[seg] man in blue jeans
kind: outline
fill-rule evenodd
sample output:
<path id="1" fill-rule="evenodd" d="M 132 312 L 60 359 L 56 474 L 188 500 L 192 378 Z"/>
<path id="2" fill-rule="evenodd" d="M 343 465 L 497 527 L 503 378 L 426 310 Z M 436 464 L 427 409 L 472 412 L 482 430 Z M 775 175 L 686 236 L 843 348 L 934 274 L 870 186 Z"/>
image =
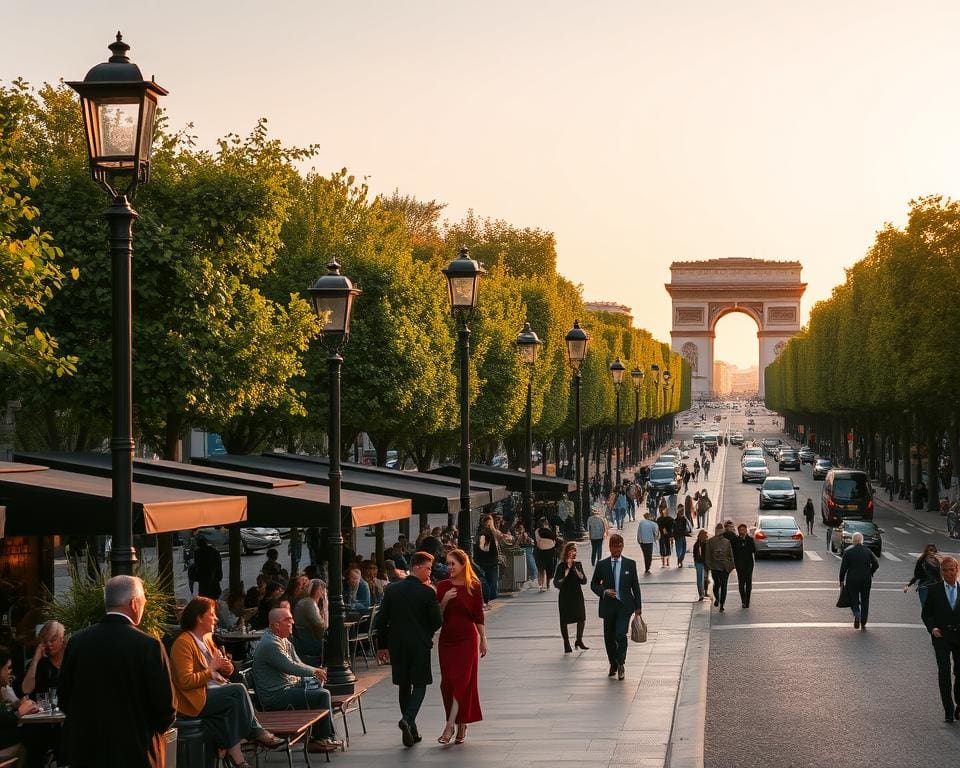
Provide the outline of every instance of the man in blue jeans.
<path id="1" fill-rule="evenodd" d="M 602 558 L 602 545 L 607 533 L 607 525 L 606 520 L 602 517 L 598 508 L 594 508 L 591 515 L 587 521 L 587 529 L 591 545 L 591 565 L 595 566 L 598 561 Z"/>

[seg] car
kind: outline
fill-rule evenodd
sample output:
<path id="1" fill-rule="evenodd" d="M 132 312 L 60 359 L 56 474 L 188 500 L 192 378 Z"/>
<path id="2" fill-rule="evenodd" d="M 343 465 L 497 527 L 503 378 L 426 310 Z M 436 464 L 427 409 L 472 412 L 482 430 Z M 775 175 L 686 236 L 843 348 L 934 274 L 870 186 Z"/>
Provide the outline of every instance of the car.
<path id="1" fill-rule="evenodd" d="M 842 469 L 833 468 L 828 472 L 823 485 L 821 497 L 821 517 L 824 524 L 833 527 L 846 517 L 872 521 L 874 514 L 873 490 L 866 472 L 858 470 Z"/>
<path id="2" fill-rule="evenodd" d="M 764 456 L 763 449 L 755 446 L 751 446 L 744 449 L 741 459 L 741 463 L 745 462 L 749 458 L 758 458 L 763 459 Z"/>
<path id="3" fill-rule="evenodd" d="M 785 448 L 780 451 L 778 459 L 779 470 L 782 471 L 785 469 L 793 469 L 799 471 L 801 467 L 800 457 L 798 452 L 788 448 Z"/>
<path id="4" fill-rule="evenodd" d="M 256 551 L 281 546 L 281 536 L 278 530 L 274 528 L 251 527 L 240 529 L 242 547 L 244 554 L 251 554 Z M 206 527 L 198 529 L 196 533 L 197 537 L 203 536 L 211 547 L 220 550 L 225 550 L 229 548 L 229 532 L 227 527 Z"/>
<path id="5" fill-rule="evenodd" d="M 647 482 L 647 491 L 656 492 L 671 494 L 678 493 L 680 486 L 680 482 L 675 467 L 671 464 L 655 464 L 651 466 Z"/>
<path id="6" fill-rule="evenodd" d="M 719 441 L 718 439 L 718 435 L 710 433 L 705 435 L 703 441 L 703 445 L 708 448 L 717 446 Z"/>
<path id="7" fill-rule="evenodd" d="M 760 514 L 752 533 L 754 541 L 756 558 L 763 558 L 773 554 L 788 554 L 799 560 L 803 558 L 803 535 L 794 517 L 785 515 L 766 515 Z"/>
<path id="8" fill-rule="evenodd" d="M 703 442 L 704 440 L 704 435 L 701 433 L 695 433 L 693 436 L 693 440 L 694 444 L 699 444 Z"/>
<path id="9" fill-rule="evenodd" d="M 742 432 L 734 432 L 730 437 L 730 443 L 733 445 L 742 446 L 744 443 L 744 436 Z"/>
<path id="10" fill-rule="evenodd" d="M 778 438 L 764 438 L 762 441 L 762 445 L 767 455 L 774 456 L 775 458 L 777 449 L 781 446 L 781 440 Z"/>
<path id="11" fill-rule="evenodd" d="M 813 479 L 824 479 L 833 467 L 831 459 L 822 458 L 818 458 L 814 464 L 813 469 Z"/>
<path id="12" fill-rule="evenodd" d="M 790 478 L 782 476 L 774 476 L 765 478 L 759 490 L 759 510 L 776 508 L 797 509 L 797 496 L 796 491 L 800 489 Z"/>
<path id="13" fill-rule="evenodd" d="M 816 460 L 816 453 L 808 446 L 800 447 L 799 456 L 801 463 L 814 464 Z"/>
<path id="14" fill-rule="evenodd" d="M 872 521 L 848 519 L 840 521 L 839 525 L 831 530 L 830 550 L 841 555 L 852 542 L 852 538 L 855 533 L 861 533 L 864 539 L 863 543 L 879 558 L 882 552 L 882 530 Z"/>
<path id="15" fill-rule="evenodd" d="M 767 478 L 769 471 L 765 460 L 761 457 L 752 457 L 745 460 L 742 465 L 742 482 L 762 482 Z"/>

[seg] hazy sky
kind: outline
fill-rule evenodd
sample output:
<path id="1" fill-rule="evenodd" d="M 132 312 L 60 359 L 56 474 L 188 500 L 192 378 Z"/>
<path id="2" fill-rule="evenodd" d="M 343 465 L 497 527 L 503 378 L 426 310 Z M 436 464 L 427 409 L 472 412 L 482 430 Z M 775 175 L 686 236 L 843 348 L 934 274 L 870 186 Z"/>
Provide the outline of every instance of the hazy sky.
<path id="1" fill-rule="evenodd" d="M 273 134 L 290 144 L 320 144 L 316 167 L 324 173 L 345 166 L 379 192 L 399 191 L 445 202 L 452 220 L 473 207 L 479 214 L 556 232 L 561 273 L 583 285 L 586 299 L 619 301 L 633 307 L 636 324 L 669 341 L 670 303 L 664 288 L 671 261 L 736 256 L 802 261 L 808 284 L 804 313 L 844 278 L 844 269 L 862 256 L 885 221 L 903 224 L 909 199 L 928 194 L 960 195 L 960 127 L 958 121 L 960 3 L 945 0 L 745 1 L 645 1 L 421 0 L 264 2 L 204 0 L 127 3 L 0 0 L 4 31 L 0 78 L 24 77 L 34 83 L 78 78 L 108 54 L 105 47 L 119 27 L 132 47 L 131 58 L 172 93 L 164 102 L 175 127 L 192 121 L 203 145 L 228 132 L 247 132 L 261 115 L 268 117 Z M 756 364 L 757 344 L 753 323 L 739 315 L 720 324 L 717 357 L 739 365 Z"/>

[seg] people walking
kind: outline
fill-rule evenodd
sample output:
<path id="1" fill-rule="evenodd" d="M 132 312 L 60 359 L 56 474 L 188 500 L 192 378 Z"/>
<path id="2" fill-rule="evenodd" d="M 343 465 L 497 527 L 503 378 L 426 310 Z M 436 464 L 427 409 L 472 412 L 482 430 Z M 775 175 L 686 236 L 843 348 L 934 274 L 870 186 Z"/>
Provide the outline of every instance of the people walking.
<path id="1" fill-rule="evenodd" d="M 814 531 L 814 522 L 815 512 L 813 503 L 811 498 L 808 497 L 803 509 L 803 513 L 806 524 L 806 531 L 808 535 L 813 535 Z"/>
<path id="2" fill-rule="evenodd" d="M 695 458 L 693 466 L 692 478 L 695 483 L 699 481 L 699 475 L 701 468 L 699 460 Z"/>
<path id="3" fill-rule="evenodd" d="M 960 600 L 958 583 L 958 561 L 952 557 L 945 557 L 941 562 L 943 582 L 930 588 L 922 610 L 922 620 L 931 636 L 938 669 L 938 684 L 944 712 L 944 721 L 950 723 L 960 718 Z M 953 669 L 951 682 L 951 659 Z"/>
<path id="4" fill-rule="evenodd" d="M 710 457 L 705 457 L 703 462 L 702 467 L 704 474 L 704 480 L 705 482 L 709 480 L 709 473 L 711 465 Z"/>
<path id="5" fill-rule="evenodd" d="M 565 653 L 571 653 L 572 649 L 569 642 L 568 625 L 573 623 L 577 625 L 575 645 L 578 649 L 588 650 L 583 641 L 583 634 L 585 626 L 585 606 L 582 588 L 587 582 L 581 563 L 576 559 L 578 549 L 573 541 L 565 545 L 554 575 L 554 584 L 560 592 L 558 601 L 561 635 L 563 639 Z"/>
<path id="6" fill-rule="evenodd" d="M 705 545 L 708 539 L 708 534 L 706 530 L 700 529 L 697 534 L 692 550 L 695 569 L 698 595 L 698 601 L 702 601 L 706 595 L 707 584 L 706 573 L 707 570 L 704 559 L 705 553 Z"/>
<path id="7" fill-rule="evenodd" d="M 675 549 L 679 568 L 683 568 L 683 563 L 687 548 L 687 544 L 686 537 L 692 533 L 692 527 L 689 518 L 686 516 L 685 507 L 678 507 L 677 514 L 675 519 L 673 532 Z"/>
<path id="8" fill-rule="evenodd" d="M 644 573 L 649 575 L 652 561 L 653 547 L 659 536 L 659 527 L 651 518 L 650 512 L 644 514 L 638 526 L 637 533 L 637 541 L 641 548 L 645 568 Z"/>
<path id="9" fill-rule="evenodd" d="M 478 691 L 479 658 L 486 656 L 487 648 L 481 586 L 475 575 L 468 554 L 460 549 L 453 549 L 445 555 L 449 578 L 437 583 L 437 595 L 443 620 L 438 642 L 439 661 L 441 673 L 441 692 L 446 714 L 446 725 L 438 741 L 447 745 L 456 733 L 455 743 L 460 744 L 465 740 L 468 724 L 482 720 Z"/>
<path id="10" fill-rule="evenodd" d="M 58 693 L 59 706 L 66 716 L 63 738 L 70 765 L 79 768 L 98 768 L 102 766 L 145 766 L 163 768 L 165 749 L 163 735 L 173 724 L 176 712 L 168 658 L 161 642 L 138 629 L 147 602 L 142 582 L 138 577 L 119 575 L 108 579 L 104 587 L 105 616 L 100 622 L 73 635 L 67 645 L 59 676 Z M 109 716 L 109 738 L 92 738 L 93 734 L 103 734 L 107 712 Z"/>
<path id="11" fill-rule="evenodd" d="M 873 575 L 879 567 L 879 561 L 872 551 L 863 545 L 863 533 L 855 532 L 852 538 L 852 543 L 843 554 L 839 575 L 840 586 L 846 593 L 854 619 L 854 627 L 865 631 L 868 619 L 870 594 Z"/>
<path id="12" fill-rule="evenodd" d="M 903 589 L 905 593 L 909 587 L 916 584 L 921 607 L 924 605 L 930 588 L 942 581 L 942 565 L 939 559 L 936 545 L 931 543 L 926 546 L 916 562 L 913 576 Z"/>
<path id="13" fill-rule="evenodd" d="M 737 535 L 731 543 L 735 568 L 737 574 L 738 586 L 743 608 L 749 608 L 750 604 L 752 588 L 752 582 L 755 560 L 755 544 L 753 538 L 749 537 L 747 525 L 742 523 L 737 526 Z"/>
<path id="14" fill-rule="evenodd" d="M 715 535 L 707 540 L 704 549 L 704 563 L 711 576 L 713 583 L 714 606 L 719 608 L 722 613 L 725 609 L 725 602 L 727 593 L 729 574 L 735 567 L 730 541 L 724 536 L 724 526 L 719 523 L 715 526 Z"/>
<path id="15" fill-rule="evenodd" d="M 699 524 L 696 508 L 691 496 L 687 495 L 684 500 L 683 506 L 684 512 L 688 520 L 694 528 L 702 527 Z"/>
<path id="16" fill-rule="evenodd" d="M 622 486 L 616 486 L 613 492 L 615 496 L 615 500 L 613 508 L 614 520 L 618 530 L 623 530 L 628 506 L 627 498 Z"/>
<path id="17" fill-rule="evenodd" d="M 552 573 L 557 536 L 548 522 L 546 517 L 541 517 L 538 521 L 534 536 L 535 548 L 534 556 L 537 568 L 537 575 L 539 591 L 543 592 L 549 590 L 549 580 Z"/>
<path id="18" fill-rule="evenodd" d="M 609 663 L 608 677 L 617 676 L 618 680 L 624 680 L 628 628 L 632 615 L 640 616 L 642 612 L 641 594 L 636 569 L 636 563 L 630 559 L 622 556 L 624 541 L 620 534 L 612 534 L 609 539 L 610 556 L 597 563 L 591 582 L 591 590 L 600 598 L 598 613 L 603 622 L 605 646 Z"/>
<path id="19" fill-rule="evenodd" d="M 419 551 L 410 556 L 410 576 L 389 586 L 384 590 L 384 597 L 376 616 L 375 626 L 380 660 L 391 665 L 393 683 L 398 689 L 401 718 L 398 724 L 404 746 L 410 747 L 421 740 L 416 719 L 425 696 L 427 686 L 432 684 L 431 655 L 434 634 L 443 624 L 436 592 L 429 582 L 434 558 L 430 553 Z"/>
<path id="20" fill-rule="evenodd" d="M 587 521 L 587 530 L 591 546 L 591 565 L 595 566 L 602 556 L 602 546 L 608 532 L 608 526 L 606 521 L 601 515 L 599 509 L 594 508 L 590 516 Z"/>
<path id="21" fill-rule="evenodd" d="M 674 533 L 675 520 L 668 513 L 668 509 L 665 501 L 661 501 L 659 516 L 656 521 L 659 529 L 659 536 L 661 563 L 661 568 L 670 567 L 670 562 L 671 546 Z"/>
<path id="22" fill-rule="evenodd" d="M 707 528 L 709 511 L 713 505 L 709 497 L 706 488 L 700 491 L 699 499 L 697 499 L 696 503 L 698 514 L 698 526 L 702 528 Z"/>

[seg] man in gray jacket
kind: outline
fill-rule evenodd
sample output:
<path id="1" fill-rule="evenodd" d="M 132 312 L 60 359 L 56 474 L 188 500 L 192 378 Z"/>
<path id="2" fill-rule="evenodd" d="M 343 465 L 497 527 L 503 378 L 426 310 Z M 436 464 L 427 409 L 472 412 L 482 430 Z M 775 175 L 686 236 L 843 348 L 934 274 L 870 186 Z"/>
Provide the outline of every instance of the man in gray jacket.
<path id="1" fill-rule="evenodd" d="M 591 565 L 595 565 L 602 557 L 602 546 L 608 530 L 607 522 L 601 514 L 601 510 L 595 507 L 587 521 L 587 529 L 591 545 Z"/>
<path id="2" fill-rule="evenodd" d="M 641 520 L 638 526 L 637 535 L 637 542 L 640 544 L 643 555 L 645 569 L 644 573 L 649 575 L 653 549 L 653 545 L 659 537 L 659 528 L 657 524 L 652 521 L 650 513 L 646 513 Z"/>
<path id="3" fill-rule="evenodd" d="M 290 639 L 295 621 L 288 607 L 273 608 L 269 614 L 269 627 L 253 653 L 253 677 L 256 694 L 265 710 L 298 709 L 327 709 L 330 713 L 329 717 L 320 720 L 313 728 L 308 748 L 309 752 L 326 752 L 342 747 L 341 743 L 334 738 L 331 698 L 329 691 L 322 686 L 327 677 L 326 670 L 304 664 L 299 658 Z"/>

